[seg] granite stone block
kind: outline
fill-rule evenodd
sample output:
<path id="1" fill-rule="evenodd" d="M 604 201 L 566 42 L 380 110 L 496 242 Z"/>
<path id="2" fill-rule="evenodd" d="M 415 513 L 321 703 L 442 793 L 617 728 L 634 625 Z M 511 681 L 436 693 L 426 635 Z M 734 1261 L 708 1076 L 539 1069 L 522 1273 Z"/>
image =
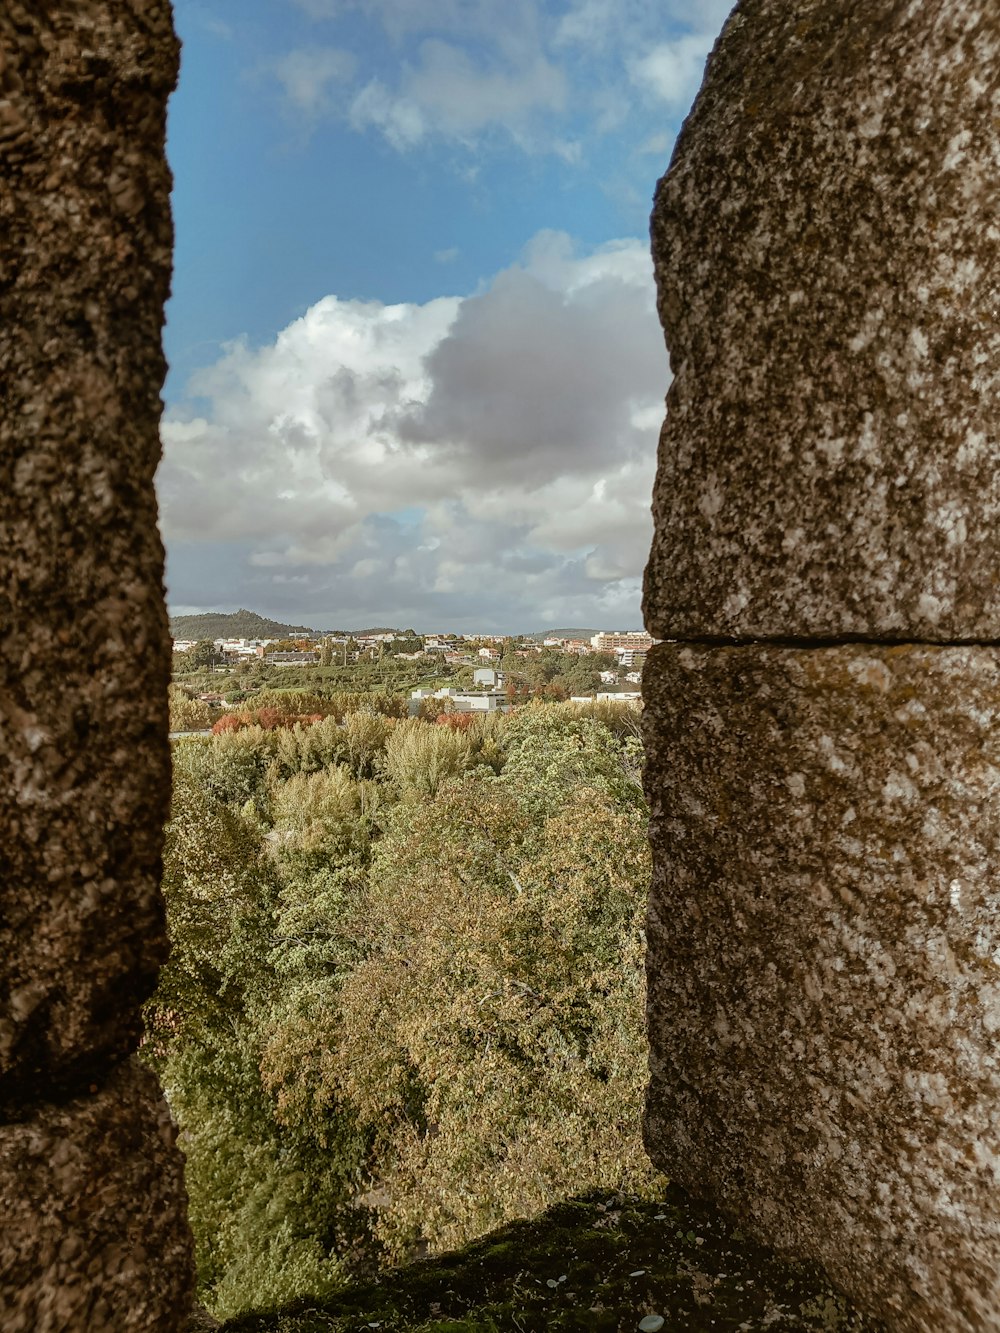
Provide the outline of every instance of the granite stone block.
<path id="1" fill-rule="evenodd" d="M 1000 235 L 996 205 L 1000 163 L 1000 9 L 993 0 L 865 0 L 743 0 L 727 23 L 655 201 L 651 230 L 659 306 L 673 369 L 653 504 L 657 532 L 646 576 L 645 611 L 648 629 L 663 639 L 872 638 L 881 640 L 992 641 L 1000 639 Z"/>
<path id="2" fill-rule="evenodd" d="M 141 1003 L 151 990 L 167 944 L 158 883 L 162 834 L 170 783 L 165 701 L 170 655 L 153 479 L 159 456 L 160 390 L 165 372 L 160 335 L 171 270 L 170 176 L 164 156 L 166 101 L 176 79 L 178 52 L 168 0 L 5 0 L 0 15 L 0 502 L 0 1117 L 17 1117 L 26 1101 L 64 1097 L 100 1078 L 139 1041 Z"/>
<path id="3" fill-rule="evenodd" d="M 142 1330 L 177 1333 L 185 1327 L 193 1282 L 193 1248 L 181 1206 L 184 1196 L 181 1155 L 175 1143 L 176 1132 L 154 1076 L 132 1060 L 119 1068 L 101 1090 L 60 1106 L 43 1107 L 28 1123 L 0 1125 L 0 1322 L 5 1333 L 127 1333 Z"/>
<path id="4" fill-rule="evenodd" d="M 803 648 L 659 645 L 646 663 L 644 689 L 654 868 L 648 938 L 651 1076 L 645 1138 L 653 1159 L 671 1178 L 731 1211 L 758 1239 L 819 1263 L 853 1299 L 903 1333 L 978 1333 L 1000 1329 L 1000 706 L 1000 648 L 867 645 Z"/>

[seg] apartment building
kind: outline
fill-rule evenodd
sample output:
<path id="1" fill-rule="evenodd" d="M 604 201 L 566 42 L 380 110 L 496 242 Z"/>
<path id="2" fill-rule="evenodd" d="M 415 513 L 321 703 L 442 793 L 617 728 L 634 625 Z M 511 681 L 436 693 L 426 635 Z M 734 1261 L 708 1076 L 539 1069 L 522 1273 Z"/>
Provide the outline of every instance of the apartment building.
<path id="1" fill-rule="evenodd" d="M 591 640 L 591 645 L 594 651 L 601 652 L 620 652 L 624 650 L 629 650 L 643 652 L 648 651 L 653 645 L 654 641 L 650 635 L 644 631 L 613 632 L 603 631 L 594 635 Z"/>

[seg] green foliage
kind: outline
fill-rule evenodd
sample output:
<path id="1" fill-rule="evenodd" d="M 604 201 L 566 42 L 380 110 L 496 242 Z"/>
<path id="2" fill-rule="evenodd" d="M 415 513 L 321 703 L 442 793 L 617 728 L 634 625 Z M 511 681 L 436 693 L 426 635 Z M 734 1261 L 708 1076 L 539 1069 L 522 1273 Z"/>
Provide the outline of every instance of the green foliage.
<path id="1" fill-rule="evenodd" d="M 537 1212 L 561 1196 L 592 1187 L 641 1187 L 650 1177 L 637 1132 L 645 1071 L 641 918 L 648 870 L 636 738 L 566 704 L 430 722 L 393 717 L 368 695 L 312 697 L 274 691 L 291 718 L 322 701 L 325 717 L 274 731 L 255 727 L 176 743 L 174 807 L 167 835 L 165 883 L 173 951 L 150 1009 L 146 1054 L 159 1068 L 184 1134 L 202 1297 L 219 1314 L 336 1289 L 350 1268 L 462 1242 L 509 1218 Z"/>
<path id="2" fill-rule="evenodd" d="M 385 745 L 393 723 L 377 712 L 350 712 L 340 720 L 333 713 L 318 723 L 298 723 L 292 727 L 275 733 L 274 754 L 281 776 L 285 777 L 300 772 L 315 772 L 339 763 L 345 764 L 356 778 L 373 778 L 382 770 Z"/>
<path id="3" fill-rule="evenodd" d="M 385 653 L 390 655 L 419 653 L 423 651 L 423 640 L 414 631 L 410 630 L 404 632 L 397 637 L 384 644 Z"/>
<path id="4" fill-rule="evenodd" d="M 255 1002 L 262 1001 L 262 965 L 270 924 L 270 912 L 277 893 L 276 879 L 262 853 L 254 828 L 182 767 L 175 768 L 171 815 L 166 831 L 163 888 L 169 904 L 168 925 L 173 950 L 147 1014 L 153 1048 L 148 1054 L 160 1058 L 191 1041 L 203 1042 L 228 1027 L 231 1013 L 243 1011 L 243 987 L 249 981 Z"/>
<path id="5" fill-rule="evenodd" d="M 268 793 L 268 776 L 275 753 L 278 733 L 266 731 L 259 727 L 249 727 L 239 731 L 226 732 L 210 738 L 185 738 L 176 744 L 173 751 L 173 762 L 176 782 L 178 774 L 188 774 L 211 796 L 229 806 L 241 809 L 249 803 L 255 803 L 260 811 L 266 808 Z"/>
<path id="6" fill-rule="evenodd" d="M 359 920 L 372 940 L 372 952 L 346 978 L 340 998 L 338 1087 L 364 1117 L 388 1127 L 377 1151 L 392 1208 L 384 1210 L 378 1230 L 392 1252 L 403 1255 L 417 1241 L 439 1248 L 459 1243 L 506 1219 L 529 1214 L 576 1188 L 616 1182 L 635 1185 L 649 1175 L 637 1131 L 644 1080 L 641 921 L 647 872 L 643 813 L 616 810 L 602 792 L 581 787 L 539 828 L 505 772 L 500 780 L 476 775 L 444 788 L 380 842 Z"/>
<path id="7" fill-rule="evenodd" d="M 169 688 L 169 727 L 171 732 L 207 730 L 212 726 L 218 715 L 217 710 L 212 709 L 209 705 L 191 696 L 188 692 L 172 684 Z"/>
<path id="8" fill-rule="evenodd" d="M 569 699 L 573 695 L 589 694 L 601 688 L 600 672 L 618 667 L 617 658 L 607 653 L 574 654 L 548 649 L 522 656 L 509 647 L 504 653 L 500 663 L 508 683 L 522 697 L 546 698 L 556 701 Z"/>
<path id="9" fill-rule="evenodd" d="M 274 732 L 274 757 L 281 775 L 288 776 L 298 772 L 315 772 L 338 762 L 344 754 L 344 737 L 343 730 L 336 715 L 331 713 L 320 722 L 311 724 L 296 723 L 293 727 Z"/>
<path id="10" fill-rule="evenodd" d="M 314 714 L 325 715 L 336 711 L 329 699 L 306 690 L 265 688 L 249 696 L 244 702 L 244 711 L 250 712 L 268 709 L 284 716 L 299 716 L 305 714 Z"/>
<path id="11" fill-rule="evenodd" d="M 588 718 L 601 723 L 615 735 L 621 738 L 628 737 L 639 742 L 641 735 L 641 709 L 632 702 L 622 702 L 614 700 L 594 700 L 579 703 L 569 702 L 560 706 L 560 715 L 567 717 Z"/>
<path id="12" fill-rule="evenodd" d="M 175 616 L 170 618 L 170 630 L 174 638 L 184 640 L 207 638 L 211 640 L 233 638 L 256 639 L 308 635 L 315 632 L 303 626 L 294 626 L 278 622 L 242 608 L 234 613 L 218 613 L 212 612 L 186 616 Z"/>
<path id="13" fill-rule="evenodd" d="M 281 931 L 288 927 L 287 882 L 259 822 L 240 813 L 217 795 L 219 773 L 228 776 L 226 758 L 249 749 L 246 732 L 183 746 L 203 762 L 175 764 L 174 797 L 166 841 L 164 878 L 172 952 L 147 1012 L 147 1038 L 142 1053 L 159 1071 L 182 1130 L 200 1286 L 217 1313 L 230 1314 L 307 1291 L 321 1295 L 340 1283 L 343 1265 L 339 1255 L 353 1245 L 363 1224 L 348 1209 L 365 1146 L 349 1116 L 342 1117 L 323 1145 L 283 1128 L 260 1077 L 262 1049 L 274 1014 L 284 1002 L 280 964 Z M 317 837 L 305 819 L 291 815 L 292 834 L 307 844 Z M 295 806 L 294 791 L 279 808 L 278 832 Z M 268 733 L 258 734 L 258 745 L 266 747 Z M 294 861 L 294 845 L 284 855 Z"/>
<path id="14" fill-rule="evenodd" d="M 367 693 L 349 692 L 342 692 L 332 694 L 332 699 L 344 712 L 357 711 L 366 711 L 390 718 L 403 718 L 407 716 L 408 702 L 407 696 L 384 690 L 373 690 Z"/>
<path id="15" fill-rule="evenodd" d="M 378 787 L 373 783 L 356 781 L 346 767 L 334 766 L 312 773 L 298 773 L 275 787 L 272 803 L 274 853 L 279 862 L 293 859 L 297 865 L 304 858 L 339 864 L 364 856 L 370 843 L 372 821 L 380 803 Z"/>
<path id="16" fill-rule="evenodd" d="M 374 777 L 382 768 L 388 740 L 392 732 L 391 725 L 383 714 L 376 712 L 351 712 L 344 719 L 345 760 L 357 778 Z"/>
<path id="17" fill-rule="evenodd" d="M 424 797 L 433 797 L 443 782 L 469 767 L 471 760 L 471 745 L 466 737 L 448 728 L 428 725 L 422 720 L 415 718 L 402 721 L 387 740 L 385 752 L 385 768 L 390 778 L 397 786 L 404 800 L 417 801 Z"/>
<path id="18" fill-rule="evenodd" d="M 220 660 L 221 656 L 216 647 L 213 638 L 202 638 L 197 641 L 189 651 L 187 656 L 191 666 L 197 668 L 210 667 Z"/>
<path id="19" fill-rule="evenodd" d="M 590 785 L 627 808 L 646 809 L 639 774 L 641 742 L 631 735 L 620 744 L 609 729 L 594 718 L 581 715 L 573 705 L 554 707 L 535 704 L 512 713 L 502 734 L 505 756 L 504 775 L 519 785 L 523 799 L 539 816 L 548 811 L 578 785 Z"/>
<path id="20" fill-rule="evenodd" d="M 336 1290 L 344 1281 L 343 1268 L 322 1240 L 330 1213 L 342 1202 L 338 1192 L 323 1188 L 324 1176 L 293 1169 L 287 1147 L 277 1139 L 259 1141 L 236 1133 L 227 1114 L 207 1105 L 198 1111 L 199 1131 L 184 1137 L 191 1224 L 199 1242 L 197 1260 L 201 1289 L 210 1290 L 214 1311 L 224 1317 L 285 1302 L 305 1292 L 320 1299 Z"/>

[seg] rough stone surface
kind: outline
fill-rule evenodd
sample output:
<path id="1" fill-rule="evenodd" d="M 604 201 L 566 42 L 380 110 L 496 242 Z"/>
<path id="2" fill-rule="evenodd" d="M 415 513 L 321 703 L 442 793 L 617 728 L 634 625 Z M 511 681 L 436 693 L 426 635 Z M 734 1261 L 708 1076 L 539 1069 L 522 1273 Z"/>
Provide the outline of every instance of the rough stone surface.
<path id="1" fill-rule="evenodd" d="M 133 1329 L 172 1333 L 186 1325 L 193 1262 L 191 1239 L 175 1204 L 183 1195 L 182 1158 L 175 1145 L 175 1129 L 154 1077 L 135 1062 L 125 1062 L 100 1092 L 44 1111 L 27 1124 L 0 1126 L 0 1305 L 4 1333 L 120 1333 Z"/>
<path id="2" fill-rule="evenodd" d="M 169 647 L 153 486 L 164 366 L 160 335 L 171 261 L 170 179 L 163 152 L 166 99 L 176 77 L 177 51 L 168 0 L 6 0 L 0 7 L 0 353 L 0 932 L 0 1119 L 22 1116 L 38 1098 L 63 1098 L 103 1074 L 139 1040 L 139 1003 L 150 992 L 166 946 L 158 883 L 161 831 L 170 794 L 165 702 Z"/>
<path id="3" fill-rule="evenodd" d="M 160 338 L 171 263 L 170 180 L 164 157 L 165 104 L 176 77 L 177 49 L 167 0 L 6 0 L 0 10 L 0 623 L 0 1322 L 5 1333 L 100 1333 L 104 1330 L 179 1330 L 186 1322 L 194 1273 L 179 1151 L 156 1078 L 125 1058 L 140 1040 L 140 1010 L 167 950 L 158 879 L 170 780 L 165 696 L 170 657 L 153 486 L 164 366 Z"/>
<path id="4" fill-rule="evenodd" d="M 662 644 L 652 652 L 645 671 L 647 749 L 655 867 L 649 928 L 649 1015 L 652 1073 L 645 1134 L 653 1160 L 686 1188 L 713 1197 L 767 1242 L 819 1261 L 842 1288 L 896 1330 L 951 1333 L 1000 1330 L 1000 904 L 995 882 L 1000 856 L 1000 649 L 965 647 L 700 648 Z"/>
<path id="5" fill-rule="evenodd" d="M 658 297 L 673 369 L 654 505 L 659 534 L 646 576 L 646 620 L 656 637 L 672 639 L 866 636 L 879 639 L 992 640 L 1000 638 L 1000 230 L 997 215 L 1000 144 L 1000 6 L 983 0 L 741 0 L 709 63 L 706 81 L 657 193 L 652 230 Z"/>

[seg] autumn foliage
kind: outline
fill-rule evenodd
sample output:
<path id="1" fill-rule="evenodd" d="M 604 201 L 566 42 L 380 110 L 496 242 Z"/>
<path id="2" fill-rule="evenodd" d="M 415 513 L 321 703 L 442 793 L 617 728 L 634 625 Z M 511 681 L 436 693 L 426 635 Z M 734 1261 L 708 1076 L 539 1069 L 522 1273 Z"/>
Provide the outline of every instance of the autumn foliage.
<path id="1" fill-rule="evenodd" d="M 323 714 L 317 713 L 296 714 L 279 712 L 276 708 L 266 708 L 232 711 L 219 718 L 212 728 L 213 734 L 217 735 L 256 726 L 268 731 L 283 727 L 292 727 L 298 724 L 309 725 L 323 720 Z"/>
<path id="2" fill-rule="evenodd" d="M 463 732 L 467 731 L 475 726 L 479 715 L 475 713 L 452 713 L 442 712 L 434 719 L 437 724 L 449 727 L 453 730 Z"/>

